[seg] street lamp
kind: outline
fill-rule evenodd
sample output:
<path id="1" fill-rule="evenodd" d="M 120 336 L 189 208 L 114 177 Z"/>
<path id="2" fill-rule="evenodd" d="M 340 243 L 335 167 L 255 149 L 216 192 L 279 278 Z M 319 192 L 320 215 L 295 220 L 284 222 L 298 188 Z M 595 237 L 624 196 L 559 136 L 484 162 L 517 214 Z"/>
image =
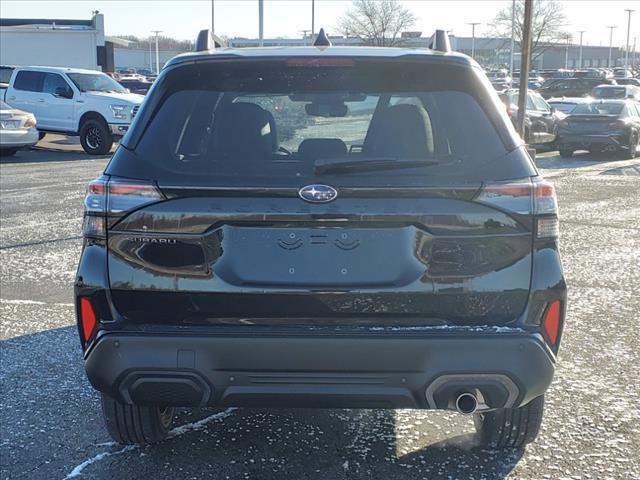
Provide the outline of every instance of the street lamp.
<path id="1" fill-rule="evenodd" d="M 583 68 L 583 35 L 586 31 L 579 31 L 580 36 L 579 53 L 579 68 Z"/>
<path id="2" fill-rule="evenodd" d="M 614 25 L 606 27 L 610 29 L 610 39 L 609 48 L 608 63 L 608 67 L 611 68 L 612 58 L 612 46 L 613 30 L 618 27 Z"/>
<path id="3" fill-rule="evenodd" d="M 263 47 L 264 43 L 263 32 L 263 0 L 258 0 L 259 14 L 259 47 Z"/>
<path id="4" fill-rule="evenodd" d="M 211 0 L 211 33 L 214 34 L 215 32 L 214 12 L 214 0 Z"/>
<path id="5" fill-rule="evenodd" d="M 163 31 L 157 30 L 151 32 L 155 34 L 155 46 L 156 66 L 156 75 L 159 75 L 159 69 L 160 71 L 159 62 L 159 54 L 158 39 L 158 35 Z"/>
<path id="6" fill-rule="evenodd" d="M 625 9 L 625 10 L 628 14 L 628 18 L 627 37 L 626 43 L 625 60 L 625 68 L 628 68 L 629 52 L 630 43 L 629 45 L 630 36 L 630 31 L 631 13 L 635 11 L 636 10 L 629 9 Z"/>
<path id="7" fill-rule="evenodd" d="M 569 49 L 572 38 L 571 34 L 567 33 L 565 36 L 566 43 L 565 48 L 565 61 L 564 66 L 565 64 L 565 70 L 568 69 Z"/>
<path id="8" fill-rule="evenodd" d="M 511 79 L 513 79 L 514 57 L 515 35 L 515 12 L 516 4 L 515 0 L 512 0 L 511 25 L 511 29 L 510 52 L 510 62 L 509 75 Z M 510 85 L 511 87 L 511 80 Z"/>
<path id="9" fill-rule="evenodd" d="M 472 36 L 471 53 L 471 57 L 474 58 L 475 52 L 475 26 L 481 24 L 478 22 L 467 23 L 472 26 Z"/>

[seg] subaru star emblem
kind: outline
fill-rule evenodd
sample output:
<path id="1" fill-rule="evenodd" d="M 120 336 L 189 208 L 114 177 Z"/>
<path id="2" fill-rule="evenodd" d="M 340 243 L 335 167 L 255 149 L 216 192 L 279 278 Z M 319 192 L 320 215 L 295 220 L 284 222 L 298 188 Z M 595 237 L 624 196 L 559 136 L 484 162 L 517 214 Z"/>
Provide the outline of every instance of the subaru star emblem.
<path id="1" fill-rule="evenodd" d="M 304 187 L 299 190 L 299 195 L 303 200 L 314 203 L 322 203 L 329 202 L 333 200 L 337 197 L 337 193 L 336 189 L 330 186 L 319 184 L 315 184 L 313 185 L 309 185 Z"/>

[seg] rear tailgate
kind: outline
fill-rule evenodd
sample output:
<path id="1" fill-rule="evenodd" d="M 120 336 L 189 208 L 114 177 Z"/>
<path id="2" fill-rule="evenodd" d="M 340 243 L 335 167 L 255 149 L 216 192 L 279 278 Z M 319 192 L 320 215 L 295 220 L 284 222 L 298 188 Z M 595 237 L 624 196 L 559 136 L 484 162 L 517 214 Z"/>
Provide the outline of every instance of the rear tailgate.
<path id="1" fill-rule="evenodd" d="M 263 323 L 268 319 L 280 319 L 290 323 L 396 324 L 471 323 L 501 323 L 515 319 L 525 307 L 530 283 L 532 235 L 530 227 L 497 209 L 469 201 L 478 188 L 453 189 L 451 197 L 395 198 L 340 198 L 331 204 L 308 204 L 298 198 L 249 197 L 183 197 L 148 206 L 129 215 L 109 231 L 109 270 L 113 299 L 118 310 L 129 319 L 142 322 L 199 323 L 224 322 Z"/>

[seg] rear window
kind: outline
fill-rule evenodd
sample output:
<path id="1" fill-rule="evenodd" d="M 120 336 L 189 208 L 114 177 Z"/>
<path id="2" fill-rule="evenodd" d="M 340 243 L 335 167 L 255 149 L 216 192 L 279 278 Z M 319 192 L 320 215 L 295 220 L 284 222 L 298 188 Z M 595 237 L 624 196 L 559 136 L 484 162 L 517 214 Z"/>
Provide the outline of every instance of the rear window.
<path id="1" fill-rule="evenodd" d="M 11 67 L 0 67 L 0 83 L 8 84 L 10 81 L 10 79 L 14 69 Z"/>
<path id="2" fill-rule="evenodd" d="M 627 90 L 623 87 L 617 88 L 619 87 L 597 87 L 592 90 L 592 95 L 596 98 L 624 98 Z"/>
<path id="3" fill-rule="evenodd" d="M 494 99 L 480 82 L 478 73 L 469 68 L 441 65 L 430 67 L 413 63 L 402 64 L 366 62 L 328 67 L 289 65 L 284 61 L 263 63 L 252 61 L 229 66 L 205 64 L 182 67 L 166 74 L 154 93 L 163 96 L 148 122 L 140 118 L 123 142 L 124 147 L 135 152 L 136 166 L 114 158 L 107 172 L 118 175 L 151 177 L 162 184 L 203 183 L 214 186 L 241 185 L 275 185 L 298 186 L 302 184 L 330 182 L 334 185 L 381 185 L 385 186 L 424 185 L 435 179 L 437 183 L 466 180 L 474 172 L 495 168 L 497 176 L 505 174 L 497 163 L 510 151 L 505 144 L 503 119 L 497 111 Z M 374 159 L 385 161 L 426 160 L 425 166 L 332 172 L 319 172 L 318 166 L 322 161 L 351 162 Z M 523 176 L 530 173 L 529 168 L 523 168 Z"/>
<path id="4" fill-rule="evenodd" d="M 571 114 L 578 115 L 582 114 L 591 115 L 617 115 L 621 113 L 624 105 L 620 103 L 589 103 L 585 104 L 577 105 Z"/>
<path id="5" fill-rule="evenodd" d="M 29 71 L 19 71 L 17 74 L 13 85 L 15 89 L 24 91 L 41 92 L 42 90 L 45 75 L 43 72 Z"/>

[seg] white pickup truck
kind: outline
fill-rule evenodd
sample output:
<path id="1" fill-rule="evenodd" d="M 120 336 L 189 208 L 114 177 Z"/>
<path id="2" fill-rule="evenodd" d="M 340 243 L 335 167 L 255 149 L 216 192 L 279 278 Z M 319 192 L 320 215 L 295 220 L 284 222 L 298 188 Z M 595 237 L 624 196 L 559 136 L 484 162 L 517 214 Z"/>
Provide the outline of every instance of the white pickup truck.
<path id="1" fill-rule="evenodd" d="M 11 76 L 8 87 L 4 93 L 4 101 L 11 106 L 35 114 L 40 132 L 53 132 L 79 136 L 82 147 L 87 154 L 103 155 L 109 152 L 115 140 L 124 135 L 128 129 L 145 96 L 131 93 L 106 74 L 97 71 L 55 67 L 16 67 Z"/>

